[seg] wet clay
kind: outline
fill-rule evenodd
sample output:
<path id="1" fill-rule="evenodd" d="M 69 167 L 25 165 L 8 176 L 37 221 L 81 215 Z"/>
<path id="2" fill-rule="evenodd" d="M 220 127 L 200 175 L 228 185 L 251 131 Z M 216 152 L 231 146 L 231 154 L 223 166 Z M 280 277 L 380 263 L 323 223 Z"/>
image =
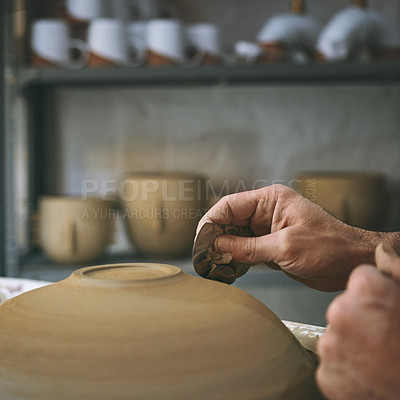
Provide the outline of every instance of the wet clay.
<path id="1" fill-rule="evenodd" d="M 316 362 L 274 313 L 258 300 L 236 287 L 186 274 L 175 266 L 139 263 L 106 265 L 85 268 L 75 271 L 68 279 L 20 295 L 0 305 L 0 400 L 85 400 L 89 399 L 104 400 L 312 400 L 321 399 L 315 383 Z"/>

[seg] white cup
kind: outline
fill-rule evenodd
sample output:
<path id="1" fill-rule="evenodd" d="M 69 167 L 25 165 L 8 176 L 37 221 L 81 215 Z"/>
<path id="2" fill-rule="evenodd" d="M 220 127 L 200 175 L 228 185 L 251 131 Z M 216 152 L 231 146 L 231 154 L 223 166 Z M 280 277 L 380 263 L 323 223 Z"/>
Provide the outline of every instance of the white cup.
<path id="1" fill-rule="evenodd" d="M 147 29 L 147 42 L 149 51 L 159 56 L 172 63 L 182 63 L 184 60 L 184 52 L 185 48 L 184 37 L 184 30 L 183 25 L 179 20 L 169 19 L 155 19 L 148 22 Z"/>
<path id="2" fill-rule="evenodd" d="M 74 19 L 86 22 L 96 18 L 103 17 L 106 15 L 106 3 L 102 0 L 66 0 L 65 6 L 67 15 Z"/>
<path id="3" fill-rule="evenodd" d="M 123 66 L 139 66 L 143 61 L 143 52 L 135 57 L 131 57 L 131 53 L 128 44 L 128 28 L 121 20 L 105 18 L 93 19 L 88 29 L 88 42 L 90 47 L 91 55 L 107 61 L 112 64 Z"/>
<path id="4" fill-rule="evenodd" d="M 185 27 L 181 21 L 176 19 L 155 19 L 148 22 L 147 27 L 147 31 L 146 40 L 148 48 L 148 56 L 147 61 L 149 65 L 179 65 L 189 67 L 197 66 L 202 62 L 204 53 L 199 48 L 199 51 L 194 57 L 190 58 L 186 57 L 186 50 L 188 46 Z"/>
<path id="5" fill-rule="evenodd" d="M 219 56 L 221 52 L 220 35 L 220 31 L 219 27 L 215 24 L 209 23 L 195 23 L 197 24 L 192 24 L 187 27 L 186 32 L 188 43 L 194 47 L 203 51 L 207 54 L 210 54 L 215 56 Z"/>
<path id="6" fill-rule="evenodd" d="M 87 43 L 79 39 L 74 39 L 70 37 L 70 32 L 68 24 L 62 20 L 52 19 L 42 19 L 34 22 L 32 28 L 32 33 L 31 46 L 34 57 L 38 58 L 44 61 L 57 66 L 72 68 L 79 68 L 84 66 L 87 61 L 88 51 L 88 47 Z M 80 53 L 79 59 L 73 59 L 71 53 L 71 49 L 77 49 Z"/>

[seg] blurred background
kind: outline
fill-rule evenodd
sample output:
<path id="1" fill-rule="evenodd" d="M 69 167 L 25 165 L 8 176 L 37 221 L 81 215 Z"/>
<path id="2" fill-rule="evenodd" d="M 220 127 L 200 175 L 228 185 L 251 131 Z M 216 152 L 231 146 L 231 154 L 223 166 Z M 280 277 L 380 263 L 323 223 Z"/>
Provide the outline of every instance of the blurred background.
<path id="1" fill-rule="evenodd" d="M 41 196 L 80 196 L 91 181 L 91 195 L 104 196 L 117 192 L 120 180 L 128 173 L 155 171 L 160 174 L 172 172 L 201 174 L 207 178 L 217 196 L 276 183 L 292 186 L 302 171 L 352 172 L 380 174 L 384 180 L 385 202 L 385 215 L 374 229 L 400 230 L 400 64 L 396 37 L 400 22 L 400 3 L 395 0 L 356 2 L 344 0 L 294 2 L 262 0 L 176 0 L 169 2 L 133 2 L 127 5 L 117 1 L 87 7 L 88 17 L 74 15 L 73 2 L 14 0 L 7 3 L 2 16 L 2 162 L 2 275 L 54 281 L 63 278 L 80 265 L 57 263 L 45 256 L 37 239 L 37 213 Z M 217 61 L 205 66 L 201 61 L 189 66 L 174 61 L 150 66 L 151 37 L 145 36 L 140 46 L 126 45 L 140 62 L 133 65 L 110 62 L 96 67 L 91 53 L 80 69 L 33 57 L 33 44 L 47 42 L 31 33 L 36 21 L 52 19 L 65 22 L 71 35 L 87 43 L 96 41 L 94 20 L 119 19 L 125 24 L 162 20 L 178 21 L 180 32 L 192 24 L 206 24 L 219 38 L 208 39 L 218 50 Z M 235 283 L 256 296 L 284 319 L 323 325 L 326 306 L 336 294 L 319 293 L 302 286 L 260 265 Z M 322 53 L 321 34 L 335 16 L 349 6 L 376 11 L 394 30 L 381 32 L 377 23 L 369 28 L 353 19 L 342 42 L 348 51 L 333 59 Z M 136 252 L 123 221 L 117 218 L 113 242 L 98 262 L 153 260 L 151 254 L 144 257 Z M 275 30 L 267 23 L 274 17 L 288 14 L 308 17 L 298 25 L 283 22 Z M 165 260 L 193 274 L 190 255 Z M 184 59 L 188 53 L 187 37 L 181 37 Z M 373 35 L 388 37 L 386 42 L 371 43 Z M 203 57 L 201 42 L 189 44 Z M 155 27 L 155 52 L 161 32 Z M 177 42 L 170 39 L 164 46 L 174 48 Z M 106 42 L 113 35 L 105 32 Z M 72 60 L 79 57 L 72 52 Z"/>

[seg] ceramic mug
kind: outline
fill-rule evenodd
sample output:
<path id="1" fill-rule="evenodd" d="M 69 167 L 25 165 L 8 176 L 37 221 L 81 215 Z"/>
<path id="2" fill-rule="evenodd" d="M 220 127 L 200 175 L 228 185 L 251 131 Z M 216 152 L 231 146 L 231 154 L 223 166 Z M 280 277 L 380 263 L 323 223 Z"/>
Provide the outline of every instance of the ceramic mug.
<path id="1" fill-rule="evenodd" d="M 68 24 L 62 20 L 54 19 L 42 19 L 34 22 L 32 28 L 31 48 L 32 50 L 32 63 L 36 66 L 55 66 L 71 68 L 81 68 L 87 63 L 88 53 L 88 47 L 87 43 L 79 39 L 70 38 L 70 32 Z M 77 50 L 80 54 L 78 59 L 72 58 L 72 50 Z"/>
<path id="2" fill-rule="evenodd" d="M 306 172 L 299 174 L 296 178 L 296 187 L 303 196 L 313 201 L 337 218 L 350 225 L 371 230 L 384 229 L 388 211 L 388 196 L 384 176 L 378 173 L 346 172 L 328 172 Z"/>
<path id="3" fill-rule="evenodd" d="M 95 67 L 104 66 L 138 66 L 142 64 L 144 60 L 144 52 L 139 49 L 133 57 L 129 48 L 128 39 L 128 29 L 125 23 L 119 19 L 103 18 L 99 18 L 92 21 L 89 27 L 88 34 L 88 41 L 90 48 L 89 66 Z"/>
<path id="4" fill-rule="evenodd" d="M 186 36 L 189 47 L 190 45 L 196 53 L 200 52 L 203 53 L 203 57 L 202 64 L 216 64 L 220 62 L 221 47 L 220 40 L 220 30 L 218 25 L 210 23 L 198 23 L 194 24 L 190 24 L 186 29 Z"/>
<path id="5" fill-rule="evenodd" d="M 152 66 L 167 65 L 196 66 L 202 63 L 204 53 L 200 50 L 193 58 L 189 58 L 186 53 L 188 47 L 187 44 L 185 27 L 181 21 L 177 19 L 155 19 L 148 22 L 146 39 L 148 47 L 147 64 Z"/>
<path id="6" fill-rule="evenodd" d="M 74 263 L 87 263 L 98 260 L 105 253 L 106 247 L 111 241 L 113 230 L 113 217 L 110 211 L 113 203 L 97 198 L 89 198 L 85 200 L 79 197 L 44 196 L 39 199 L 38 222 L 38 239 L 39 245 L 48 258 L 57 263 L 69 264 Z"/>

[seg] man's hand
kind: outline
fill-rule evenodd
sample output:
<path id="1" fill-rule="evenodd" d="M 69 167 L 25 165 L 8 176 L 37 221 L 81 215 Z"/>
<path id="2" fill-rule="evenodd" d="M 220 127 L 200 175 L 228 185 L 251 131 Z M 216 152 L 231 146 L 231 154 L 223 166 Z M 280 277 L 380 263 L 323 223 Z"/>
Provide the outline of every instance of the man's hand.
<path id="1" fill-rule="evenodd" d="M 375 246 L 381 241 L 374 233 L 349 226 L 331 216 L 320 207 L 284 185 L 274 185 L 257 190 L 230 195 L 223 198 L 203 217 L 199 224 L 198 232 L 206 222 L 222 224 L 241 225 L 249 226 L 255 234 L 255 238 L 246 238 L 230 236 L 220 236 L 213 246 L 219 251 L 232 254 L 234 260 L 251 264 L 264 263 L 277 265 L 290 277 L 318 290 L 333 291 L 343 289 L 350 273 L 355 266 L 361 263 L 372 263 Z"/>
<path id="2" fill-rule="evenodd" d="M 331 304 L 327 312 L 327 320 L 330 326 L 326 333 L 320 340 L 318 346 L 318 351 L 321 360 L 317 373 L 317 381 L 323 394 L 331 400 L 347 399 L 358 400 L 396 400 L 400 398 L 400 259 L 390 247 L 379 245 L 376 251 L 376 261 L 378 268 L 366 265 L 356 268 L 350 277 L 345 293 L 337 297 Z"/>

